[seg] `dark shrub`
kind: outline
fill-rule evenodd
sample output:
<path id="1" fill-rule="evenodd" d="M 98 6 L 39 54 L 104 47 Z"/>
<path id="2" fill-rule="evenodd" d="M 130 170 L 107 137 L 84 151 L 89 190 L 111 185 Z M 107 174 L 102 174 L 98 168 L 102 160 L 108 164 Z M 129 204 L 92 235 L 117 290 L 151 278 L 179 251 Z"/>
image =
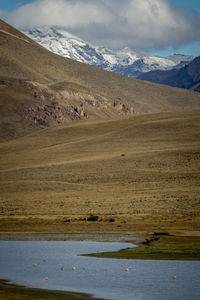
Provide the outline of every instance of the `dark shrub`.
<path id="1" fill-rule="evenodd" d="M 98 219 L 99 217 L 95 215 L 92 215 L 91 213 L 90 217 L 87 218 L 87 221 L 98 221 Z"/>
<path id="2" fill-rule="evenodd" d="M 110 218 L 109 221 L 110 222 L 115 222 L 115 219 L 114 218 Z"/>

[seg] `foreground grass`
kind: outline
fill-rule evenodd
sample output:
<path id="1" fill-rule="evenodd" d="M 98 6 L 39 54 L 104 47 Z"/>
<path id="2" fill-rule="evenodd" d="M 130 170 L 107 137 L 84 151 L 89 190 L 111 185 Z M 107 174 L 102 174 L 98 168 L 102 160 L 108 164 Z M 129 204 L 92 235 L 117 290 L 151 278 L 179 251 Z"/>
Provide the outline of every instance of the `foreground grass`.
<path id="1" fill-rule="evenodd" d="M 152 238 L 146 240 L 145 245 L 144 243 L 140 245 L 136 248 L 130 248 L 121 250 L 118 252 L 109 252 L 103 253 L 93 254 L 90 256 L 101 257 L 113 258 L 136 259 L 147 259 L 170 260 L 200 260 L 200 237 L 173 236 L 161 236 L 153 235 Z"/>
<path id="2" fill-rule="evenodd" d="M 50 300 L 78 300 L 82 299 L 85 300 L 89 300 L 94 299 L 89 296 L 89 295 L 77 293 L 70 293 L 55 291 L 42 290 L 25 288 L 18 286 L 7 284 L 6 281 L 0 281 L 0 299 L 5 300 L 11 300 L 9 299 L 16 300 L 28 300 L 26 299 L 33 300 L 37 300 L 35 299 L 41 300 L 45 299 Z"/>

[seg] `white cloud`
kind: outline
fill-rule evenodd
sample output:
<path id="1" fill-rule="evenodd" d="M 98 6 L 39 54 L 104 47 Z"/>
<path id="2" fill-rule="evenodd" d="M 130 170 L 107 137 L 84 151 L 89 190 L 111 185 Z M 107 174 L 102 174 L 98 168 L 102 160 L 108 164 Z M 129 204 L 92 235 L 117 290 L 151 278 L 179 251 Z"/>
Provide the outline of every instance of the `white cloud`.
<path id="1" fill-rule="evenodd" d="M 69 32 L 97 45 L 107 46 L 111 48 L 121 48 L 126 46 L 145 51 L 153 49 L 161 49 L 170 46 L 176 47 L 182 45 L 195 41 L 200 40 L 200 20 L 196 11 L 189 11 L 183 8 L 173 5 L 170 0 L 38 0 L 23 6 L 13 11 L 7 16 L 6 20 L 18 28 L 23 29 L 29 27 L 41 26 L 45 25 L 66 27 Z"/>
<path id="2" fill-rule="evenodd" d="M 7 17 L 7 12 L 2 10 L 0 10 L 0 18 L 2 19 L 6 19 Z"/>
<path id="3" fill-rule="evenodd" d="M 13 24 L 20 28 L 48 25 L 56 26 L 64 26 L 70 28 L 75 28 L 81 26 L 88 26 L 92 22 L 98 23 L 98 24 L 102 23 L 107 19 L 109 22 L 110 15 L 107 10 L 105 6 L 100 2 L 100 6 L 97 2 L 90 0 L 91 1 L 71 0 L 38 0 L 23 6 L 11 12 L 8 18 Z"/>

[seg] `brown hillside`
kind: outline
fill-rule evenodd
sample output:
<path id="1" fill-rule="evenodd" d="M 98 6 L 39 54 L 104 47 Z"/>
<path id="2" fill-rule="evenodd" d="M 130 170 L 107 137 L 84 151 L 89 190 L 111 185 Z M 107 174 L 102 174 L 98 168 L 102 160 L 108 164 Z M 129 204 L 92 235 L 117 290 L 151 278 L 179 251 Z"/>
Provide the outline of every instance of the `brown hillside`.
<path id="1" fill-rule="evenodd" d="M 60 124 L 70 120 L 112 117 L 136 113 L 165 111 L 185 109 L 200 108 L 200 95 L 196 93 L 154 84 L 126 77 L 65 58 L 50 52 L 27 37 L 23 34 L 4 22 L 0 21 L 0 95 L 1 121 L 3 130 L 1 130 L 1 140 L 10 139 L 27 133 L 37 128 L 54 124 Z"/>

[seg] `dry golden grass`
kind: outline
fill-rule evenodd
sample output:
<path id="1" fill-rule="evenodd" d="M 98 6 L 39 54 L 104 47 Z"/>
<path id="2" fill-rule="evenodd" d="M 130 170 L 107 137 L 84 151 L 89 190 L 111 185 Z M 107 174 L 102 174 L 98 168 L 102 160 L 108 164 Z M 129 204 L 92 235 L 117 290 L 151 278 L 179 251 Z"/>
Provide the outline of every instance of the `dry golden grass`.
<path id="1" fill-rule="evenodd" d="M 176 232 L 183 230 L 200 230 L 200 179 L 200 111 L 191 111 L 140 115 L 118 119 L 87 121 L 79 121 L 64 125 L 46 129 L 11 141 L 0 144 L 0 171 L 1 179 L 0 188 L 1 192 L 0 197 L 0 231 L 58 231 L 131 230 L 143 231 L 168 230 Z M 90 222 L 86 220 L 91 214 L 98 215 L 98 221 Z"/>

